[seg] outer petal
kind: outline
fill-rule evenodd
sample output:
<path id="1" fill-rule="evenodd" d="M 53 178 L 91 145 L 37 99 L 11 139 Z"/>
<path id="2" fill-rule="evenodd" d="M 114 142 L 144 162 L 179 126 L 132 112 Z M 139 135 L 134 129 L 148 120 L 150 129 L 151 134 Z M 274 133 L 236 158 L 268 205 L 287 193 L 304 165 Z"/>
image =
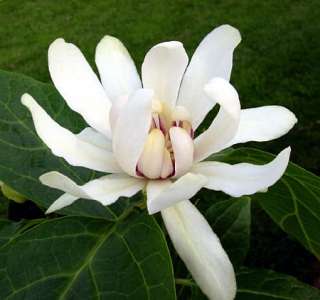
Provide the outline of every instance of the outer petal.
<path id="1" fill-rule="evenodd" d="M 238 130 L 236 134 L 233 139 L 229 142 L 227 146 L 231 146 L 238 143 L 243 143 L 251 141 L 255 141 L 260 142 L 272 140 L 280 137 L 285 134 L 294 126 L 297 121 L 297 119 L 293 113 L 285 107 L 279 106 L 264 106 L 262 107 L 253 108 L 245 109 L 241 110 L 240 121 Z"/>
<path id="2" fill-rule="evenodd" d="M 45 174 L 44 174 L 39 178 L 42 183 L 46 185 L 63 191 L 75 197 L 80 198 L 97 200 L 104 205 L 109 205 L 115 202 L 121 196 L 129 197 L 135 194 L 143 188 L 145 184 L 144 180 L 131 177 L 124 174 L 115 174 L 109 175 L 90 181 L 84 185 L 80 186 L 64 175 L 57 172 L 50 172 Z M 48 209 L 52 213 L 52 207 L 58 209 L 62 208 L 61 204 L 66 203 L 66 207 L 70 201 L 70 197 L 65 196 L 67 200 L 64 197 L 63 202 L 60 197 L 57 204 L 55 201 Z"/>
<path id="3" fill-rule="evenodd" d="M 217 116 L 207 130 L 195 139 L 195 161 L 201 161 L 210 155 L 210 154 L 218 152 L 226 147 L 226 145 L 235 135 L 238 129 L 240 116 L 240 104 L 237 92 L 227 81 L 221 78 L 215 78 L 205 86 L 205 90 L 208 96 L 209 96 L 221 106 Z"/>
<path id="4" fill-rule="evenodd" d="M 140 89 L 131 96 L 128 102 L 121 111 L 116 122 L 113 134 L 113 149 L 117 160 L 122 169 L 132 176 L 136 176 L 136 168 L 138 160 L 142 152 L 146 138 L 147 138 L 151 123 L 152 111 L 152 99 L 153 95 L 152 90 Z"/>
<path id="5" fill-rule="evenodd" d="M 250 195 L 255 193 L 264 191 L 278 181 L 284 173 L 288 165 L 291 147 L 288 147 L 278 154 L 278 155 L 274 160 L 267 164 L 263 165 L 255 165 L 247 163 L 242 163 L 231 165 L 220 162 L 202 162 L 194 166 L 193 172 L 204 175 L 209 179 L 205 186 L 206 188 L 218 191 L 222 191 L 234 197 L 240 197 L 244 195 Z"/>
<path id="6" fill-rule="evenodd" d="M 173 206 L 161 211 L 164 222 L 170 237 L 176 250 L 202 291 L 212 300 L 230 300 L 234 299 L 236 292 L 236 282 L 234 270 L 232 265 L 218 238 L 213 231 L 205 219 L 193 204 L 189 201 L 182 201 Z"/>
<path id="7" fill-rule="evenodd" d="M 86 142 L 102 148 L 110 152 L 112 152 L 112 142 L 107 137 L 95 130 L 90 127 L 88 127 L 84 129 L 76 136 Z"/>
<path id="8" fill-rule="evenodd" d="M 181 177 L 173 183 L 169 180 L 152 180 L 148 182 L 147 189 L 147 205 L 149 214 L 153 214 L 158 212 L 161 210 L 171 206 L 183 200 L 189 199 L 195 195 L 206 183 L 207 181 L 206 177 L 198 174 L 187 173 L 187 174 Z"/>
<path id="9" fill-rule="evenodd" d="M 84 139 L 74 134 L 68 130 L 62 127 L 53 120 L 38 104 L 30 95 L 24 94 L 21 101 L 30 111 L 32 115 L 36 132 L 44 143 L 50 148 L 54 155 L 62 157 L 70 164 L 76 166 L 80 166 L 99 171 L 106 172 L 117 173 L 122 172 L 116 161 L 112 152 L 90 143 Z"/>
<path id="10" fill-rule="evenodd" d="M 128 95 L 125 95 L 118 97 L 116 101 L 113 102 L 110 112 L 109 116 L 110 120 L 110 124 L 112 132 L 114 132 L 114 129 L 119 116 L 121 111 L 125 106 L 127 103 L 129 99 L 129 97 Z"/>
<path id="11" fill-rule="evenodd" d="M 145 88 L 149 88 L 154 90 L 156 99 L 163 101 L 172 106 L 174 106 L 176 102 L 181 80 L 188 63 L 188 57 L 183 47 L 182 43 L 175 41 L 170 42 L 165 42 L 157 45 L 150 49 L 146 55 L 142 67 L 142 80 Z"/>
<path id="12" fill-rule="evenodd" d="M 56 211 L 68 206 L 69 206 L 79 199 L 80 198 L 66 193 L 64 194 L 62 194 L 58 199 L 54 201 L 51 205 L 46 211 L 46 212 L 44 213 L 49 214 Z"/>
<path id="13" fill-rule="evenodd" d="M 217 77 L 221 77 L 228 81 L 229 81 L 232 67 L 232 62 L 233 52 L 235 48 L 241 41 L 241 37 L 238 30 L 228 25 L 223 25 L 215 29 L 204 38 L 196 50 L 187 69 L 182 82 L 178 100 L 178 105 L 182 105 L 188 109 L 192 115 L 192 123 L 194 130 L 198 127 L 209 111 L 211 110 L 215 103 L 204 93 L 203 88 L 206 83 L 212 78 Z"/>
<path id="14" fill-rule="evenodd" d="M 110 137 L 109 114 L 111 104 L 98 78 L 89 65 L 80 50 L 75 45 L 65 42 L 63 39 L 59 38 L 50 45 L 48 54 L 49 66 L 51 77 L 57 89 L 64 98 L 71 109 L 81 114 L 88 124 L 100 132 Z"/>
<path id="15" fill-rule="evenodd" d="M 141 87 L 141 82 L 133 60 L 125 47 L 117 38 L 110 36 L 105 36 L 99 43 L 96 49 L 95 59 L 100 75 L 103 86 L 109 98 L 114 101 L 120 96 L 130 94 Z"/>
<path id="16" fill-rule="evenodd" d="M 193 141 L 187 131 L 179 127 L 172 127 L 169 132 L 175 159 L 175 177 L 179 177 L 183 175 L 190 170 L 191 166 L 192 168 L 194 153 L 194 148 Z"/>

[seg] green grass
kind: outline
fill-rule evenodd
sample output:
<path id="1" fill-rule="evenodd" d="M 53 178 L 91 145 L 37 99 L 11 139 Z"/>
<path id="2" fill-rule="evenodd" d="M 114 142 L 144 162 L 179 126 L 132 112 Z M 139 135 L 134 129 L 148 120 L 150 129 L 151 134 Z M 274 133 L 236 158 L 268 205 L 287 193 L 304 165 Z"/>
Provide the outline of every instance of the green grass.
<path id="1" fill-rule="evenodd" d="M 111 34 L 121 39 L 126 45 L 139 67 L 147 50 L 156 43 L 167 40 L 179 40 L 183 42 L 190 56 L 204 35 L 217 25 L 228 23 L 236 27 L 241 31 L 243 39 L 235 54 L 232 82 L 239 91 L 243 107 L 273 104 L 285 105 L 296 113 L 300 121 L 292 133 L 279 142 L 260 145 L 274 152 L 288 144 L 293 147 L 293 160 L 311 170 L 319 173 L 320 157 L 319 141 L 320 135 L 320 87 L 319 83 L 320 65 L 319 61 L 320 55 L 320 0 L 299 1 L 295 0 L 245 0 L 159 1 L 125 1 L 121 0 L 69 1 L 31 0 L 22 2 L 17 0 L 0 0 L 0 68 L 26 74 L 43 81 L 50 81 L 47 66 L 47 47 L 56 37 L 62 37 L 79 45 L 93 66 L 94 47 L 105 34 Z"/>

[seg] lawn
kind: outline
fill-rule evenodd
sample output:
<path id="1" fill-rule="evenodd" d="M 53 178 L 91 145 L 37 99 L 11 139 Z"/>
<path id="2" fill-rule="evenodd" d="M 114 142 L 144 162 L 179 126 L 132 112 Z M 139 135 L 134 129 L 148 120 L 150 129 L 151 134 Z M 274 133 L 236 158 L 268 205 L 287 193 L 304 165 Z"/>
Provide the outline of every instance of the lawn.
<path id="1" fill-rule="evenodd" d="M 297 115 L 299 122 L 290 134 L 278 141 L 254 145 L 275 153 L 287 145 L 293 148 L 292 160 L 304 167 L 320 175 L 320 83 L 320 38 L 320 0 L 304 0 L 244 0 L 160 1 L 126 1 L 120 0 L 66 1 L 35 0 L 31 1 L 0 0 L 0 69 L 23 73 L 45 82 L 50 81 L 47 65 L 47 48 L 54 39 L 61 37 L 76 44 L 81 48 L 93 66 L 95 46 L 102 37 L 107 34 L 116 36 L 124 42 L 138 65 L 142 63 L 144 55 L 149 48 L 159 42 L 169 40 L 178 40 L 183 42 L 190 56 L 204 35 L 220 24 L 228 23 L 238 28 L 242 35 L 242 42 L 235 52 L 233 73 L 231 81 L 238 90 L 243 107 L 277 104 L 286 106 Z M 272 267 L 277 270 L 293 273 L 301 279 L 310 280 L 303 277 L 312 267 L 314 260 L 296 243 L 290 240 L 272 225 L 261 211 L 261 220 L 253 230 L 253 244 L 250 255 L 257 266 Z M 278 235 L 280 240 L 276 251 L 264 248 L 264 242 L 259 240 L 259 234 L 263 231 L 266 239 L 276 240 L 273 236 Z M 303 257 L 290 266 L 290 260 L 295 253 Z M 265 257 L 265 262 L 254 261 L 255 251 L 259 253 L 255 257 Z M 292 255 L 286 256 L 289 246 Z M 281 259 L 274 259 L 274 255 L 281 255 Z"/>
<path id="2" fill-rule="evenodd" d="M 320 150 L 318 143 L 320 136 L 319 101 L 320 93 L 319 77 L 320 71 L 320 41 L 318 37 L 320 30 L 320 1 L 274 0 L 262 1 L 254 0 L 238 1 L 234 0 L 214 1 L 210 0 L 194 1 L 125 1 L 121 0 L 65 1 L 33 0 L 34 1 L 1 0 L 0 5 L 0 68 L 26 74 L 42 81 L 50 81 L 47 66 L 47 49 L 50 43 L 59 36 L 80 46 L 92 65 L 96 43 L 106 34 L 113 35 L 123 40 L 139 67 L 147 50 L 156 43 L 167 40 L 182 40 L 190 56 L 204 35 L 219 24 L 228 23 L 238 28 L 242 34 L 242 41 L 235 54 L 232 82 L 238 89 L 243 107 L 273 104 L 285 105 L 297 114 L 299 123 L 291 134 L 272 146 L 262 145 L 275 152 L 289 143 L 293 148 L 293 160 L 310 170 L 319 174 Z"/>

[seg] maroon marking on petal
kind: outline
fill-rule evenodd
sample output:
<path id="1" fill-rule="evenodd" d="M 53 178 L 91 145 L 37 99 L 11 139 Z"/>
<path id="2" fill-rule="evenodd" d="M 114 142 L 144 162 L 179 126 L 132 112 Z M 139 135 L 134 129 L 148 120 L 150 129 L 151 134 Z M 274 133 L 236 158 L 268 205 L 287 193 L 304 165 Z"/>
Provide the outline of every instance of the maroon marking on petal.
<path id="1" fill-rule="evenodd" d="M 159 122 L 160 128 L 159 128 L 162 132 L 165 136 L 166 135 L 166 131 L 165 124 L 162 118 L 160 116 L 159 118 Z"/>
<path id="2" fill-rule="evenodd" d="M 167 177 L 170 178 L 168 177 L 173 177 L 175 175 L 176 171 L 175 163 L 175 159 L 172 159 L 173 170 L 172 173 Z"/>
<path id="3" fill-rule="evenodd" d="M 156 128 L 156 123 L 153 117 L 152 120 L 152 126 L 151 124 L 152 129 L 155 128 Z"/>
<path id="4" fill-rule="evenodd" d="M 138 165 L 136 167 L 136 172 L 137 176 L 144 177 L 145 177 L 143 173 L 139 170 Z"/>
<path id="5" fill-rule="evenodd" d="M 190 135 L 193 140 L 194 138 L 194 131 L 192 127 L 191 129 L 190 132 L 191 130 Z"/>

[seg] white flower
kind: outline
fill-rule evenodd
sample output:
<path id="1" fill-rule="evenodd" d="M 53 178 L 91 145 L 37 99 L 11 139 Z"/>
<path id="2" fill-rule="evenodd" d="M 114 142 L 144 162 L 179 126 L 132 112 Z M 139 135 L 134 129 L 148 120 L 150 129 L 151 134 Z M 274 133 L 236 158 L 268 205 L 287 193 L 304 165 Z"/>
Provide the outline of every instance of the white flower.
<path id="1" fill-rule="evenodd" d="M 279 179 L 285 171 L 289 160 L 290 148 L 285 149 L 270 163 L 258 166 L 246 163 L 231 165 L 222 162 L 202 161 L 210 155 L 235 144 L 250 141 L 267 141 L 280 137 L 289 131 L 297 121 L 294 114 L 281 106 L 267 106 L 241 110 L 237 92 L 228 82 L 231 74 L 233 50 L 241 40 L 239 32 L 229 25 L 223 25 L 210 32 L 200 44 L 188 65 L 188 57 L 181 43 L 175 41 L 158 44 L 149 50 L 142 65 L 142 82 L 127 50 L 119 40 L 110 36 L 105 36 L 97 46 L 95 58 L 102 84 L 77 47 L 58 38 L 49 48 L 49 69 L 53 82 L 71 109 L 81 114 L 90 127 L 76 135 L 57 124 L 37 103 L 30 95 L 24 94 L 21 101 L 31 111 L 37 133 L 57 157 L 62 157 L 70 164 L 112 174 L 106 175 L 80 186 L 59 172 L 49 172 L 40 177 L 41 183 L 66 192 L 46 211 L 49 213 L 69 205 L 80 198 L 96 200 L 108 206 L 122 196 L 130 197 L 145 187 L 147 194 L 147 207 L 150 214 L 160 211 L 174 246 L 202 290 L 210 299 L 221 300 L 233 299 L 237 290 L 233 267 L 216 236 L 204 218 L 189 200 L 203 187 L 224 192 L 235 197 L 252 194 L 265 190 Z M 194 138 L 194 131 L 217 102 L 220 106 L 219 113 L 206 131 Z"/>

